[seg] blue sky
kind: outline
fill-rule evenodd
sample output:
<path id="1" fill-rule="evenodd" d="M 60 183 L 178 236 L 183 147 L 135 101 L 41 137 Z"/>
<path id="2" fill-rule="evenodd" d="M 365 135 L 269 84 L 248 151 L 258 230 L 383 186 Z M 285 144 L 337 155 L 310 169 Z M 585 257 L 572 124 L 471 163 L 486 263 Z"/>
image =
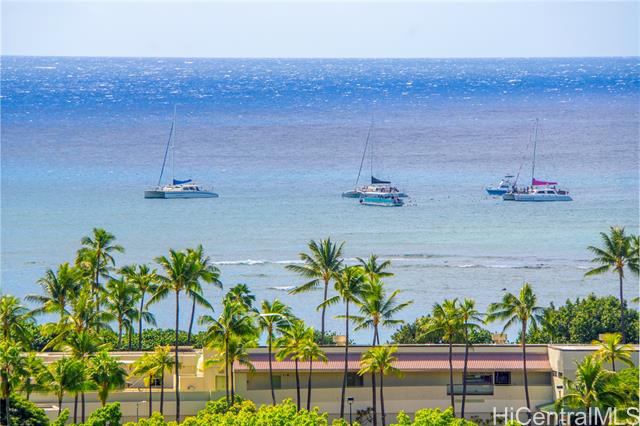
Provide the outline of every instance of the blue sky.
<path id="1" fill-rule="evenodd" d="M 550 1 L 432 2 L 302 1 L 286 3 L 237 1 L 233 2 L 101 1 L 103 2 L 2 0 L 2 54 L 9 55 L 214 57 L 546 57 L 569 56 L 639 56 L 639 2 L 554 2 Z"/>

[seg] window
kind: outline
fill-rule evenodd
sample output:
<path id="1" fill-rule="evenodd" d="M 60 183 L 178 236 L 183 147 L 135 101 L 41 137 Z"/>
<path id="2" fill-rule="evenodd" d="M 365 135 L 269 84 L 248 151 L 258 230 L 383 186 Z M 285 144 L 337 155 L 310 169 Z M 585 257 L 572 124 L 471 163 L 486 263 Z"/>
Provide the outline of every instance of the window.
<path id="1" fill-rule="evenodd" d="M 495 385 L 510 385 L 511 383 L 511 372 L 500 371 L 496 371 L 494 377 L 494 381 Z"/>
<path id="2" fill-rule="evenodd" d="M 161 384 L 161 379 L 159 377 L 155 377 L 152 379 L 151 386 L 154 387 L 160 387 L 162 383 Z"/>
<path id="3" fill-rule="evenodd" d="M 347 374 L 347 387 L 363 387 L 364 384 L 363 377 L 354 372 L 350 372 L 348 373 Z"/>
<path id="4" fill-rule="evenodd" d="M 281 376 L 279 375 L 273 375 L 272 380 L 273 388 L 276 389 L 282 389 Z"/>

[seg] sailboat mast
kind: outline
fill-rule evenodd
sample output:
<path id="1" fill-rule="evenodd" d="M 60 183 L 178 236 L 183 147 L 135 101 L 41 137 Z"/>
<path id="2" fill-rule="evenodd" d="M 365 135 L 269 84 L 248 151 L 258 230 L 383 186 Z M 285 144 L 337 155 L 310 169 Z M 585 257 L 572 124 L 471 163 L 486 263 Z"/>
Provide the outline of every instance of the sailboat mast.
<path id="1" fill-rule="evenodd" d="M 175 106 L 174 109 L 174 116 L 171 127 L 168 141 L 165 150 L 162 166 L 160 175 L 158 181 L 157 186 L 159 187 L 161 184 L 162 178 L 163 176 L 169 149 L 170 145 L 171 144 L 173 135 L 175 122 Z"/>
<path id="2" fill-rule="evenodd" d="M 173 122 L 174 124 L 172 126 L 174 130 L 174 132 L 172 144 L 172 185 L 175 179 L 175 129 L 176 111 L 176 107 L 174 104 L 174 111 Z"/>
<path id="3" fill-rule="evenodd" d="M 373 126 L 373 119 L 372 119 L 368 132 L 362 157 L 357 177 L 355 184 L 354 189 L 357 190 L 360 176 L 361 176 L 362 169 L 363 165 L 366 155 L 369 141 Z"/>
<path id="4" fill-rule="evenodd" d="M 539 119 L 536 118 L 534 130 L 534 147 L 533 151 L 532 168 L 532 185 L 535 178 L 535 164 L 536 158 L 537 140 L 537 136 Z"/>

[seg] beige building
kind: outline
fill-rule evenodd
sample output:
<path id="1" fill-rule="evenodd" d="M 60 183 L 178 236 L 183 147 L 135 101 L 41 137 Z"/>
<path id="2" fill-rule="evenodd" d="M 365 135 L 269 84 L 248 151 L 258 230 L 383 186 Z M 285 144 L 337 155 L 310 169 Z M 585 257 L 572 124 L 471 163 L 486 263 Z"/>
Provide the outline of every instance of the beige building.
<path id="1" fill-rule="evenodd" d="M 411 415 L 421 408 L 447 408 L 450 404 L 448 347 L 444 345 L 399 345 L 396 366 L 403 372 L 402 377 L 389 376 L 385 378 L 385 406 L 388 418 L 392 419 L 401 410 Z M 466 415 L 491 418 L 495 409 L 500 413 L 512 407 L 516 409 L 525 405 L 523 368 L 521 347 L 516 345 L 474 345 L 469 353 Z M 527 365 L 532 409 L 550 403 L 563 392 L 564 378 L 574 379 L 575 363 L 594 351 L 596 347 L 587 345 L 528 345 L 527 350 Z M 224 375 L 218 368 L 203 369 L 204 361 L 214 354 L 207 351 L 183 348 L 179 357 L 182 365 L 180 380 L 182 416 L 195 415 L 207 402 L 224 396 Z M 312 404 L 327 412 L 333 417 L 339 415 L 344 362 L 344 347 L 325 346 L 328 362 L 314 362 L 312 380 Z M 258 405 L 271 403 L 268 373 L 268 358 L 266 348 L 251 349 L 251 356 L 255 371 L 250 371 L 244 366 L 235 366 L 235 387 L 237 394 L 252 400 Z M 357 375 L 360 355 L 369 348 L 365 346 L 353 346 L 349 348 L 347 397 L 353 398 L 351 406 L 353 413 L 371 406 L 371 377 Z M 134 420 L 138 417 L 146 417 L 149 409 L 149 392 L 140 378 L 129 378 L 126 389 L 111 393 L 109 401 L 121 401 L 125 420 Z M 294 363 L 290 361 L 274 362 L 273 367 L 277 399 L 296 398 Z M 458 414 L 461 401 L 464 346 L 455 344 L 453 357 L 454 379 L 453 390 Z M 172 374 L 165 374 L 165 416 L 171 419 L 175 414 L 175 399 L 174 378 Z M 36 394 L 31 398 L 54 419 L 57 412 L 57 403 L 51 395 Z M 306 406 L 307 362 L 299 362 L 302 406 Z M 143 352 L 115 352 L 125 365 L 130 366 Z M 99 407 L 99 402 L 94 392 L 86 395 L 88 413 Z M 152 390 L 153 408 L 158 411 L 160 389 L 155 385 Z M 59 353 L 42 353 L 46 363 L 64 356 Z M 68 395 L 62 406 L 73 411 L 73 396 Z M 638 366 L 638 347 L 634 348 L 633 360 Z"/>

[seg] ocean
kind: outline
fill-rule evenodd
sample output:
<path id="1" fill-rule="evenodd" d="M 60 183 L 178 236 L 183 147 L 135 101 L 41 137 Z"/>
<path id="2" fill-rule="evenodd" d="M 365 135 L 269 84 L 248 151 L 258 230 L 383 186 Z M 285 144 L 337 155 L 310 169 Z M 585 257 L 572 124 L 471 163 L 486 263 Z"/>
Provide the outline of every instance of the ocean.
<path id="1" fill-rule="evenodd" d="M 347 262 L 374 253 L 392 261 L 394 277 L 387 279 L 389 289 L 401 288 L 401 299 L 415 302 L 398 316 L 408 321 L 429 312 L 433 304 L 452 297 L 474 297 L 481 309 L 529 281 L 543 305 L 593 293 L 600 295 L 617 294 L 617 279 L 612 275 L 584 279 L 590 258 L 586 246 L 600 243 L 598 233 L 618 224 L 638 233 L 639 201 L 638 157 L 640 82 L 640 58 L 308 60 L 2 57 L 1 114 L 2 292 L 19 296 L 38 291 L 37 279 L 61 262 L 72 262 L 81 238 L 100 226 L 115 234 L 127 252 L 116 257 L 118 264 L 153 261 L 159 255 L 201 243 L 222 272 L 224 286 L 247 283 L 259 299 L 279 298 L 310 324 L 318 327 L 321 292 L 292 296 L 286 290 L 305 281 L 285 269 L 312 239 L 327 238 L 344 242 Z M 485 195 L 484 186 L 498 182 L 503 175 L 519 173 L 522 184 L 531 179 L 531 134 L 535 118 L 540 119 L 536 179 L 558 180 L 575 199 L 567 203 L 510 203 Z M 389 179 L 411 196 L 407 206 L 390 209 L 365 207 L 339 194 L 354 187 L 368 129 L 373 118 L 374 176 Z M 177 111 L 175 177 L 214 186 L 220 199 L 144 200 L 143 190 L 157 183 L 175 105 Z M 160 327 L 173 327 L 172 303 L 168 301 L 153 308 Z M 342 310 L 341 305 L 330 308 L 328 328 L 342 333 L 343 322 L 332 318 Z M 222 292 L 210 287 L 205 292 L 218 312 Z M 627 280 L 626 295 L 637 294 L 637 283 Z M 369 342 L 370 330 L 356 333 L 357 342 Z M 369 178 L 370 164 L 366 161 L 362 178 Z M 386 329 L 381 336 L 387 340 L 393 330 Z"/>

